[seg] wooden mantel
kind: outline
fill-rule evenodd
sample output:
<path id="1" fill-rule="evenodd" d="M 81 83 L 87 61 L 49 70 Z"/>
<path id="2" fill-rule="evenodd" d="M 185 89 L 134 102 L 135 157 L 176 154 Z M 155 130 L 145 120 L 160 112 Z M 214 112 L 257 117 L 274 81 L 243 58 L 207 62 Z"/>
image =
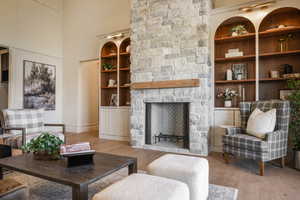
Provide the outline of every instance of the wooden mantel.
<path id="1" fill-rule="evenodd" d="M 135 90 L 148 89 L 153 89 L 172 88 L 177 88 L 194 87 L 198 87 L 200 86 L 200 82 L 199 79 L 189 79 L 185 80 L 176 80 L 162 81 L 148 82 L 144 82 L 132 83 L 131 85 L 131 89 Z"/>

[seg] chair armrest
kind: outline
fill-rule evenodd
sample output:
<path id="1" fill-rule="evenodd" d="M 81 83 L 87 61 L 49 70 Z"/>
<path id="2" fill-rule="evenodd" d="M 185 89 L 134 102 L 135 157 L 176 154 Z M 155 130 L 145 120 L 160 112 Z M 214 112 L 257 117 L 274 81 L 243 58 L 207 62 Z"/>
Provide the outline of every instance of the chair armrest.
<path id="1" fill-rule="evenodd" d="M 272 142 L 273 143 L 284 140 L 287 140 L 288 138 L 285 132 L 286 131 L 280 130 L 276 130 L 278 131 L 271 132 L 266 134 L 265 140 L 268 142 Z"/>
<path id="2" fill-rule="evenodd" d="M 65 134 L 65 124 L 44 124 L 44 126 L 53 127 L 62 127 L 63 134 Z"/>
<path id="3" fill-rule="evenodd" d="M 25 145 L 26 143 L 26 128 L 22 128 L 18 127 L 19 128 L 15 127 L 11 127 L 9 128 L 3 128 L 4 130 L 4 132 L 14 130 L 18 131 L 22 131 L 22 145 Z M 0 135 L 0 138 L 6 139 L 7 138 L 16 136 L 16 134 L 2 134 L 4 135 Z"/>
<path id="4" fill-rule="evenodd" d="M 241 127 L 229 127 L 227 128 L 226 129 L 226 135 L 231 135 L 242 134 L 243 131 Z"/>

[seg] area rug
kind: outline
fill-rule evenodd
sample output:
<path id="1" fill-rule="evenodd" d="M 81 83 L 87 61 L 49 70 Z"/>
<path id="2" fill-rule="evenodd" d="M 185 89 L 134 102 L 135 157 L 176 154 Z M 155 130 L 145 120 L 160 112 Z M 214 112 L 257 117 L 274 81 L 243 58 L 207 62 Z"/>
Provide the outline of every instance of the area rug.
<path id="1" fill-rule="evenodd" d="M 7 175 L 8 177 L 13 178 L 18 181 L 28 186 L 29 190 L 30 200 L 71 200 L 72 192 L 70 187 L 55 183 L 51 182 L 45 180 L 30 176 L 19 173 L 12 173 Z M 210 184 L 209 189 L 209 196 L 208 200 L 237 200 L 238 190 L 234 188 L 227 187 Z M 94 195 L 108 186 L 113 183 L 123 178 L 127 175 L 127 169 L 123 169 L 105 178 L 98 181 L 93 184 L 89 185 L 89 199 L 91 199 Z M 144 173 L 146 172 L 140 171 L 138 173 Z"/>

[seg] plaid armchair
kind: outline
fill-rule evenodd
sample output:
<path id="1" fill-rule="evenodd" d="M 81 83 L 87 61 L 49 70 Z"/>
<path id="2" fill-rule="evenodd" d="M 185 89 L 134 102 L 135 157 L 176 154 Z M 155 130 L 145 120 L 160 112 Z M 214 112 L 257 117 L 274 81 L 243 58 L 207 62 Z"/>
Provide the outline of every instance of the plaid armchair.
<path id="1" fill-rule="evenodd" d="M 284 159 L 287 154 L 288 142 L 288 132 L 290 112 L 290 105 L 288 101 L 273 100 L 269 101 L 245 102 L 240 103 L 241 121 L 241 127 L 237 127 L 227 128 L 226 136 L 223 136 L 223 153 L 226 163 L 228 163 L 228 153 L 238 157 L 242 157 L 248 159 L 259 161 L 260 165 L 260 175 L 264 176 L 264 163 L 273 160 L 277 159 L 281 159 L 282 168 L 284 165 Z M 265 112 L 274 108 L 276 109 L 276 124 L 275 131 L 267 134 L 264 140 L 253 136 L 247 135 L 246 132 L 247 122 L 250 115 L 255 108 L 259 108 L 261 110 Z"/>
<path id="2" fill-rule="evenodd" d="M 22 145 L 28 143 L 32 139 L 39 136 L 45 129 L 45 127 L 54 126 L 61 127 L 61 132 L 51 132 L 51 134 L 57 136 L 65 142 L 65 128 L 64 124 L 44 124 L 44 109 L 6 109 L 0 114 L 1 126 L 4 130 L 4 134 L 0 135 L 0 139 L 3 139 L 4 144 L 10 145 L 14 148 L 20 149 Z"/>

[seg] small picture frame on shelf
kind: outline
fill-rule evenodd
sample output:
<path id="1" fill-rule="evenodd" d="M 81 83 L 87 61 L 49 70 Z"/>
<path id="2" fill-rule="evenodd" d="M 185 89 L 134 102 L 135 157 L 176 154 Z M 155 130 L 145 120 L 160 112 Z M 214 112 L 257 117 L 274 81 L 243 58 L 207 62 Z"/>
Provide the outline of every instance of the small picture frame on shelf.
<path id="1" fill-rule="evenodd" d="M 288 98 L 294 91 L 295 93 L 295 90 L 283 89 L 281 90 L 280 91 L 280 99 L 283 100 L 288 100 Z"/>
<path id="2" fill-rule="evenodd" d="M 248 74 L 247 65 L 246 63 L 243 63 L 239 64 L 232 64 L 232 68 L 233 76 L 234 80 L 244 80 L 248 78 Z"/>
<path id="3" fill-rule="evenodd" d="M 111 97 L 110 102 L 110 106 L 117 106 L 117 94 L 112 94 Z"/>

